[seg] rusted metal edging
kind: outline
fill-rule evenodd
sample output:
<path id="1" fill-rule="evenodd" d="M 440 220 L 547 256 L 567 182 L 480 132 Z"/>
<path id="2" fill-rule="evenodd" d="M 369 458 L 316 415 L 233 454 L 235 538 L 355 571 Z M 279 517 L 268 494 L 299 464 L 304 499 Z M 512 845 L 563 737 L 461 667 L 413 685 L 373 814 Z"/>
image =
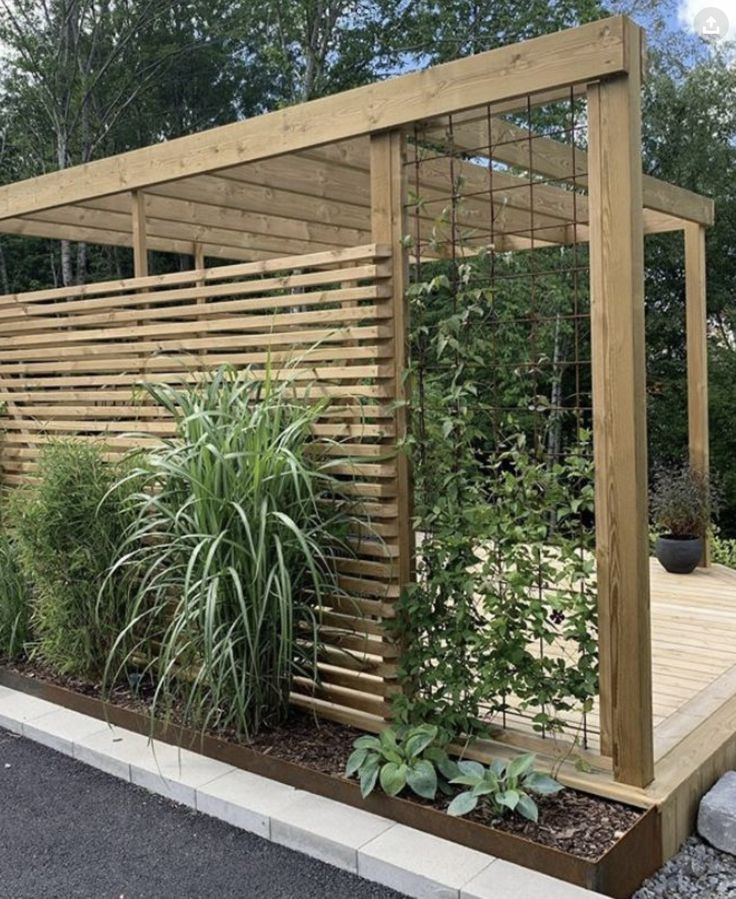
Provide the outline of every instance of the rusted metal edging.
<path id="1" fill-rule="evenodd" d="M 134 732 L 152 736 L 160 741 L 192 750 L 227 764 L 336 801 L 380 815 L 405 825 L 466 846 L 617 899 L 628 899 L 645 878 L 661 865 L 659 811 L 652 806 L 598 861 L 591 861 L 473 821 L 451 817 L 436 809 L 407 800 L 374 794 L 363 800 L 357 784 L 341 777 L 325 774 L 296 763 L 284 760 L 174 724 L 152 723 L 148 715 L 106 702 L 37 678 L 28 677 L 0 667 L 0 685 L 41 698 L 61 706 Z"/>

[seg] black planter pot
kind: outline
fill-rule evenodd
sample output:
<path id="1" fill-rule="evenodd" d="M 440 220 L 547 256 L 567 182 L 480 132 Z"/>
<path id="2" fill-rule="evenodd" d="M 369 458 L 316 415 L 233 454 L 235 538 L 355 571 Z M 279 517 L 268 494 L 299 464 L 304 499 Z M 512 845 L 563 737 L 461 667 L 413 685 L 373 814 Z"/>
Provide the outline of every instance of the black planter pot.
<path id="1" fill-rule="evenodd" d="M 704 538 L 677 538 L 670 535 L 657 537 L 655 548 L 655 554 L 661 565 L 670 573 L 683 574 L 691 573 L 697 566 L 701 558 L 704 547 Z"/>

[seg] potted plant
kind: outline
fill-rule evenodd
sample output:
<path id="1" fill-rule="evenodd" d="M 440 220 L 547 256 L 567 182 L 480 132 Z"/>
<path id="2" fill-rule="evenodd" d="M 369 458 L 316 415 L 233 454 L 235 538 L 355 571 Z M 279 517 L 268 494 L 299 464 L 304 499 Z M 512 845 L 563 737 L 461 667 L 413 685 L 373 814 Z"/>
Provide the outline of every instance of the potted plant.
<path id="1" fill-rule="evenodd" d="M 703 555 L 705 540 L 716 505 L 716 499 L 710 480 L 704 473 L 686 464 L 675 469 L 660 467 L 655 470 L 651 495 L 651 509 L 653 521 L 658 533 L 655 545 L 655 553 L 658 560 L 668 572 L 682 574 L 692 573 Z"/>

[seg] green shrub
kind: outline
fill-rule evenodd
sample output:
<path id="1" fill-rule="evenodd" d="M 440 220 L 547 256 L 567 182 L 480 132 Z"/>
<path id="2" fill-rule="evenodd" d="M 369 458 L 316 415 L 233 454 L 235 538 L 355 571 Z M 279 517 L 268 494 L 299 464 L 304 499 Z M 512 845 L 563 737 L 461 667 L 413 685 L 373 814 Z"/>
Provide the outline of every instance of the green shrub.
<path id="1" fill-rule="evenodd" d="M 0 655 L 13 658 L 23 654 L 30 639 L 30 626 L 31 598 L 29 584 L 20 566 L 17 546 L 9 534 L 0 531 Z"/>
<path id="2" fill-rule="evenodd" d="M 9 514 L 18 545 L 21 568 L 34 587 L 33 626 L 39 656 L 51 666 L 62 673 L 98 678 L 104 670 L 108 655 L 125 622 L 126 586 L 123 578 L 105 579 L 126 525 L 119 495 L 111 496 L 110 489 L 120 475 L 115 466 L 104 459 L 101 448 L 93 444 L 61 439 L 46 446 L 40 460 L 38 481 L 11 494 Z"/>
<path id="3" fill-rule="evenodd" d="M 319 647 L 319 622 L 316 610 L 326 594 L 339 591 L 332 556 L 348 525 L 348 512 L 337 496 L 341 484 L 331 472 L 340 459 L 319 455 L 311 430 L 325 405 L 296 399 L 288 381 L 275 383 L 262 371 L 258 381 L 248 373 L 221 369 L 188 388 L 146 385 L 147 393 L 174 416 L 178 436 L 144 458 L 132 475 L 141 479 L 143 488 L 134 495 L 135 521 L 111 575 L 113 581 L 127 569 L 135 572 L 136 589 L 119 646 L 125 646 L 125 666 L 143 665 L 157 683 L 151 715 L 168 715 L 175 704 L 188 722 L 248 735 L 285 716 L 294 675 L 314 675 Z M 105 677 L 108 684 L 122 671 L 111 664 Z"/>
<path id="4" fill-rule="evenodd" d="M 358 776 L 364 798 L 370 794 L 378 783 L 383 791 L 390 796 L 396 796 L 407 787 L 420 797 L 434 799 L 439 785 L 460 773 L 456 763 L 449 759 L 436 726 L 420 725 L 412 728 L 404 727 L 397 730 L 386 728 L 377 736 L 363 735 L 354 742 L 354 749 L 346 764 L 346 776 Z"/>
<path id="5" fill-rule="evenodd" d="M 722 537 L 717 533 L 713 533 L 711 539 L 711 545 L 712 561 L 716 563 L 721 564 L 736 570 L 736 539 Z"/>
<path id="6" fill-rule="evenodd" d="M 681 538 L 704 537 L 710 527 L 711 519 L 718 511 L 718 494 L 708 476 L 687 464 L 675 468 L 657 467 L 654 472 L 651 493 L 651 511 L 653 523 L 661 533 Z"/>
<path id="7" fill-rule="evenodd" d="M 534 822 L 538 821 L 538 808 L 531 794 L 544 795 L 555 794 L 563 788 L 554 778 L 534 771 L 535 757 L 532 753 L 517 757 L 507 764 L 499 760 L 486 767 L 475 761 L 459 761 L 460 774 L 451 780 L 451 784 L 465 786 L 470 788 L 457 795 L 448 808 L 448 815 L 462 816 L 474 810 L 479 802 L 486 803 L 493 817 L 500 817 L 509 812 L 515 812 Z"/>

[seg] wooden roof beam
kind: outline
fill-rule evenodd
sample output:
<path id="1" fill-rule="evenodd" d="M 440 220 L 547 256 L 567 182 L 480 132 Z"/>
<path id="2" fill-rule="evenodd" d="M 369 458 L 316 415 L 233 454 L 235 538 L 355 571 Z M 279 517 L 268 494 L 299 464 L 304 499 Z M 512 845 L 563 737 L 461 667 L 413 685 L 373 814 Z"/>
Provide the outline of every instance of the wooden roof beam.
<path id="1" fill-rule="evenodd" d="M 0 219 L 158 184 L 352 137 L 398 127 L 411 122 L 578 83 L 588 82 L 628 71 L 630 42 L 640 40 L 641 31 L 626 17 L 616 16 L 406 75 L 214 129 L 0 188 Z"/>
<path id="2" fill-rule="evenodd" d="M 279 237 L 231 229 L 156 218 L 147 214 L 147 231 L 150 247 L 154 249 L 153 238 L 188 248 L 184 252 L 192 255 L 194 242 L 222 246 L 226 258 L 242 258 L 243 253 L 264 251 L 270 254 L 290 255 L 296 253 L 309 252 L 308 242 L 303 239 Z M 95 209 L 79 205 L 59 208 L 41 212 L 26 218 L 27 221 L 36 221 L 60 226 L 59 232 L 62 237 L 68 237 L 62 230 L 66 226 L 86 228 L 93 236 L 95 231 L 124 234 L 128 239 L 133 232 L 130 214 L 104 209 Z M 315 243 L 311 248 L 316 251 L 334 248 L 332 244 Z M 236 256 L 227 255 L 229 251 L 238 251 Z M 121 245 L 132 245 L 127 238 Z M 0 230 L 4 230 L 5 222 L 1 222 Z M 89 242 L 96 242 L 92 235 Z"/>
<path id="3" fill-rule="evenodd" d="M 494 171 L 492 185 L 487 166 L 456 158 L 452 162 L 453 176 L 463 175 L 464 181 L 463 192 L 467 195 L 466 200 L 471 203 L 489 203 L 491 188 L 494 192 L 494 202 L 529 212 L 532 207 L 529 180 L 511 173 Z M 581 192 L 574 196 L 571 191 L 557 185 L 533 184 L 534 211 L 541 221 L 546 217 L 559 219 L 558 224 L 587 221 L 587 198 Z M 315 162 L 320 161 L 331 166 L 333 171 L 341 167 L 368 171 L 367 149 L 359 142 L 344 142 L 340 144 L 319 148 L 302 155 Z M 449 198 L 452 187 L 450 158 L 433 157 L 420 162 L 418 172 L 420 192 L 423 199 L 436 199 L 441 196 Z M 414 166 L 414 148 L 408 145 L 408 183 L 411 191 L 416 193 L 416 178 Z"/>
<path id="4" fill-rule="evenodd" d="M 423 134 L 429 140 L 451 141 L 456 151 L 472 153 L 478 156 L 487 156 L 489 149 L 494 160 L 526 169 L 530 164 L 530 150 L 535 172 L 546 177 L 568 181 L 574 177 L 579 185 L 587 185 L 588 157 L 586 151 L 576 147 L 573 155 L 571 145 L 540 135 L 530 134 L 528 129 L 494 116 L 491 120 L 491 138 L 489 143 L 488 122 L 475 119 L 465 121 L 462 115 L 453 116 L 451 135 L 445 122 L 440 122 L 425 129 Z M 644 174 L 643 179 L 644 207 L 673 217 L 710 225 L 714 222 L 714 205 L 712 199 Z"/>
<path id="5" fill-rule="evenodd" d="M 246 233 L 267 238 L 271 237 L 337 246 L 354 246 L 366 242 L 369 231 L 367 220 L 362 228 L 344 226 L 337 217 L 325 215 L 321 222 L 305 220 L 297 217 L 287 218 L 244 209 L 221 207 L 217 203 L 186 199 L 195 193 L 183 191 L 184 197 L 167 194 L 146 194 L 145 207 L 147 219 L 163 222 L 170 222 L 198 227 L 230 230 L 238 234 Z M 121 213 L 126 212 L 126 197 L 119 195 L 89 201 L 66 209 L 83 208 Z M 356 218 L 356 225 L 361 220 Z"/>
<path id="6" fill-rule="evenodd" d="M 133 238 L 130 230 L 117 231 L 112 228 L 91 227 L 65 222 L 61 224 L 55 222 L 26 218 L 4 219 L 0 228 L 2 233 L 42 239 L 63 240 L 63 239 L 107 246 L 133 247 Z M 225 260 L 252 261 L 268 260 L 282 257 L 283 253 L 260 250 L 230 247 L 205 242 L 203 245 L 206 256 Z M 193 243 L 189 240 L 152 236 L 148 233 L 147 240 L 149 250 L 190 255 L 193 253 Z"/>

